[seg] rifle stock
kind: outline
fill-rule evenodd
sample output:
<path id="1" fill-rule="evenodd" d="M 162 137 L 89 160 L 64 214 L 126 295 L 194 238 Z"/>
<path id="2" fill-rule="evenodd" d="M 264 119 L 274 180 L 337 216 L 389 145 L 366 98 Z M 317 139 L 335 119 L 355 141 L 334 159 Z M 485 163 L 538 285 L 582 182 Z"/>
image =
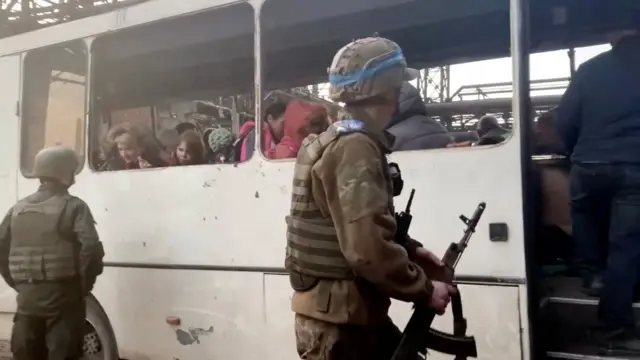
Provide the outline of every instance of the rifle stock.
<path id="1" fill-rule="evenodd" d="M 427 349 L 449 354 L 456 355 L 456 360 L 462 360 L 468 357 L 477 357 L 475 338 L 465 335 L 467 325 L 462 313 L 462 307 L 460 294 L 452 295 L 452 307 L 454 315 L 454 336 L 430 328 L 436 316 L 436 310 L 424 304 L 415 304 L 413 314 L 404 330 L 400 341 L 391 359 L 396 360 L 414 359 L 418 353 L 426 357 Z M 451 243 L 442 260 L 445 266 L 453 273 L 486 207 L 486 203 L 482 202 L 477 207 L 472 217 L 468 218 L 463 215 L 459 216 L 466 226 L 462 239 L 458 242 Z M 402 243 L 406 241 L 411 220 L 410 207 L 416 190 L 412 190 L 407 208 L 404 212 L 396 215 L 399 231 L 396 235 L 396 240 Z"/>

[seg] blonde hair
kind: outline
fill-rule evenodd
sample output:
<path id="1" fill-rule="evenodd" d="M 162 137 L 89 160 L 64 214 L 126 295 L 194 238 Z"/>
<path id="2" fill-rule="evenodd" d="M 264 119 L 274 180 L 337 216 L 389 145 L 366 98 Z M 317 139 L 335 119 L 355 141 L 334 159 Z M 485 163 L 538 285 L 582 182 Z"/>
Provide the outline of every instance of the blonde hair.
<path id="1" fill-rule="evenodd" d="M 107 152 L 113 150 L 117 143 L 117 139 L 122 137 L 124 135 L 129 135 L 132 140 L 140 147 L 144 147 L 144 137 L 141 132 L 139 128 L 131 124 L 127 123 L 123 123 L 115 126 L 108 131 L 104 139 L 103 144 L 103 150 Z"/>

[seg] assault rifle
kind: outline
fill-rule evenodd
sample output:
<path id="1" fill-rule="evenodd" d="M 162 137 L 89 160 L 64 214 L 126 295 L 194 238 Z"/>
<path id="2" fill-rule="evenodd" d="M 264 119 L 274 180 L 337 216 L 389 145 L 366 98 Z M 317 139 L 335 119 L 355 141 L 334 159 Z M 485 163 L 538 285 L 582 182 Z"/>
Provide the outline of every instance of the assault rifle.
<path id="1" fill-rule="evenodd" d="M 465 335 L 467 326 L 467 322 L 463 315 L 460 293 L 459 292 L 451 297 L 451 304 L 453 313 L 454 331 L 453 335 L 447 334 L 431 328 L 433 322 L 437 312 L 426 304 L 415 304 L 413 313 L 402 334 L 401 339 L 391 359 L 396 360 L 413 359 L 418 353 L 426 358 L 428 349 L 447 354 L 455 355 L 455 360 L 464 360 L 468 357 L 477 357 L 477 350 L 474 337 Z M 486 207 L 485 203 L 481 202 L 477 207 L 471 219 L 461 214 L 460 218 L 466 226 L 463 237 L 459 242 L 450 244 L 442 260 L 447 271 L 453 272 L 461 257 Z M 415 191 L 412 190 L 405 211 L 396 214 L 397 227 L 396 242 L 405 245 L 412 218 L 410 211 Z"/>

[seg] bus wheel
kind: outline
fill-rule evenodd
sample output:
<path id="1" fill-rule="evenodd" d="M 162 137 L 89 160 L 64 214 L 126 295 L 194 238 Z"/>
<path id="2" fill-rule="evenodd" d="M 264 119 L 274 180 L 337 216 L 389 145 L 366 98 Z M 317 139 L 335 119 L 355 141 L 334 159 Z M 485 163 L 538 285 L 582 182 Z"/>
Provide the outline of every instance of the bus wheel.
<path id="1" fill-rule="evenodd" d="M 93 296 L 88 296 L 86 301 L 87 313 L 86 311 L 85 333 L 83 345 L 83 360 L 118 360 L 119 358 L 116 340 L 113 330 L 106 314 L 101 306 Z"/>

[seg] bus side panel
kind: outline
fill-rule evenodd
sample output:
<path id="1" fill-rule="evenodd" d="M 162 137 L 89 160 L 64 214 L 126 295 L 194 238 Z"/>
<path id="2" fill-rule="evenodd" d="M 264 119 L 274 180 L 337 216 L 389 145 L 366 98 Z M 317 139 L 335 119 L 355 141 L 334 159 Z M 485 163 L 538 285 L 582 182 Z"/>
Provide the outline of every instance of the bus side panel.
<path id="1" fill-rule="evenodd" d="M 270 335 L 271 330 L 264 326 L 263 274 L 256 272 L 213 271 L 170 269 L 148 269 L 107 267 L 98 280 L 93 292 L 107 314 L 116 335 L 120 356 L 128 360 L 221 359 L 277 359 L 270 356 L 265 357 L 273 339 Z M 278 313 L 283 316 L 290 315 L 287 304 Z M 291 355 L 296 355 L 293 348 Z"/>
<path id="2" fill-rule="evenodd" d="M 17 201 L 16 188 L 19 152 L 19 118 L 17 113 L 20 96 L 21 55 L 0 58 L 0 78 L 2 82 L 0 89 L 0 133 L 2 137 L 0 141 L 0 180 L 0 212 L 3 217 L 7 210 Z M 15 292 L 0 280 L 0 339 L 9 339 L 13 314 L 16 308 L 15 297 Z"/>
<path id="3" fill-rule="evenodd" d="M 98 229 L 105 246 L 106 260 L 113 263 L 214 266 L 236 268 L 282 268 L 286 241 L 285 215 L 289 212 L 293 161 L 265 161 L 254 156 L 251 161 L 234 166 L 212 165 L 94 173 L 86 169 L 77 176 L 77 184 L 70 190 L 88 203 L 96 220 Z M 487 209 L 457 269 L 458 274 L 471 276 L 508 277 L 522 282 L 525 277 L 522 220 L 522 195 L 518 137 L 517 133 L 512 139 L 501 145 L 479 149 L 412 151 L 394 153 L 391 159 L 399 163 L 405 180 L 405 191 L 396 200 L 397 209 L 403 209 L 411 188 L 417 189 L 412 211 L 415 218 L 409 234 L 439 256 L 443 254 L 450 242 L 460 240 L 465 225 L 458 219 L 459 214 L 471 215 L 480 201 L 487 202 Z M 489 226 L 492 222 L 508 225 L 508 240 L 490 241 Z M 19 195 L 24 196 L 37 189 L 38 181 L 21 178 L 18 185 Z"/>
<path id="4" fill-rule="evenodd" d="M 291 291 L 287 275 L 250 272 L 230 272 L 165 269 L 141 269 L 108 267 L 98 281 L 94 293 L 108 315 L 116 335 L 121 357 L 131 360 L 165 359 L 246 358 L 258 357 L 273 360 L 297 360 L 293 322 L 294 316 L 290 309 Z M 522 358 L 519 289 L 515 286 L 461 284 L 465 315 L 469 323 L 468 335 L 476 335 L 479 359 L 513 360 Z M 411 304 L 394 302 L 389 315 L 402 330 L 411 314 Z M 445 332 L 452 332 L 451 313 L 437 318 L 434 327 Z M 450 355 L 432 353 L 430 359 L 451 359 Z M 129 291 L 125 293 L 122 289 L 144 289 L 144 291 Z"/>
<path id="5" fill-rule="evenodd" d="M 414 217 L 409 234 L 438 256 L 442 256 L 451 242 L 460 240 L 465 226 L 459 219 L 460 214 L 471 216 L 480 202 L 486 202 L 486 210 L 456 270 L 457 275 L 491 277 L 523 283 L 525 279 L 524 239 L 522 209 L 522 184 L 521 180 L 519 135 L 516 131 L 511 139 L 502 144 L 494 146 L 395 152 L 390 156 L 390 161 L 399 163 L 404 181 L 404 189 L 401 196 L 394 198 L 396 212 L 405 209 L 411 189 L 416 190 L 411 212 Z M 251 239 L 240 239 L 246 246 L 254 246 L 257 257 L 233 255 L 240 247 L 228 249 L 218 254 L 234 258 L 238 264 L 241 258 L 253 260 L 263 266 L 282 266 L 286 233 L 284 215 L 289 213 L 293 167 L 292 161 L 265 161 L 261 167 L 265 176 L 252 186 L 260 196 L 255 203 L 252 226 L 256 234 L 264 234 L 258 241 Z M 492 223 L 505 225 L 508 229 L 506 236 L 498 241 L 492 241 L 489 230 Z M 199 226 L 195 223 L 186 227 Z"/>
<path id="6" fill-rule="evenodd" d="M 518 287 L 514 286 L 467 284 L 458 284 L 462 297 L 464 315 L 468 322 L 467 335 L 475 337 L 477 345 L 478 359 L 483 360 L 497 360 L 522 359 L 521 342 L 520 293 Z M 395 301 L 390 309 L 390 314 L 396 325 L 403 329 L 412 313 L 411 304 Z M 446 314 L 435 319 L 433 328 L 451 334 L 453 333 L 453 321 L 450 306 Z M 450 360 L 452 355 L 430 352 L 429 359 L 442 360 Z"/>
<path id="7" fill-rule="evenodd" d="M 508 286 L 465 284 L 458 285 L 462 295 L 465 316 L 469 322 L 467 334 L 476 336 L 478 355 L 478 359 L 495 360 L 513 360 L 522 358 L 521 347 L 521 329 L 519 295 L 519 289 L 515 286 Z M 265 275 L 265 289 L 266 329 L 269 329 L 268 335 L 272 342 L 279 346 L 271 349 L 273 356 L 269 359 L 284 359 L 291 360 L 296 359 L 293 314 L 289 309 L 292 291 L 290 287 L 288 277 L 284 275 Z M 412 312 L 411 304 L 394 301 L 390 310 L 390 315 L 397 326 L 403 330 Z M 443 316 L 437 317 L 433 328 L 449 333 L 453 333 L 451 311 Z M 451 355 L 430 352 L 429 359 L 452 359 Z"/>

